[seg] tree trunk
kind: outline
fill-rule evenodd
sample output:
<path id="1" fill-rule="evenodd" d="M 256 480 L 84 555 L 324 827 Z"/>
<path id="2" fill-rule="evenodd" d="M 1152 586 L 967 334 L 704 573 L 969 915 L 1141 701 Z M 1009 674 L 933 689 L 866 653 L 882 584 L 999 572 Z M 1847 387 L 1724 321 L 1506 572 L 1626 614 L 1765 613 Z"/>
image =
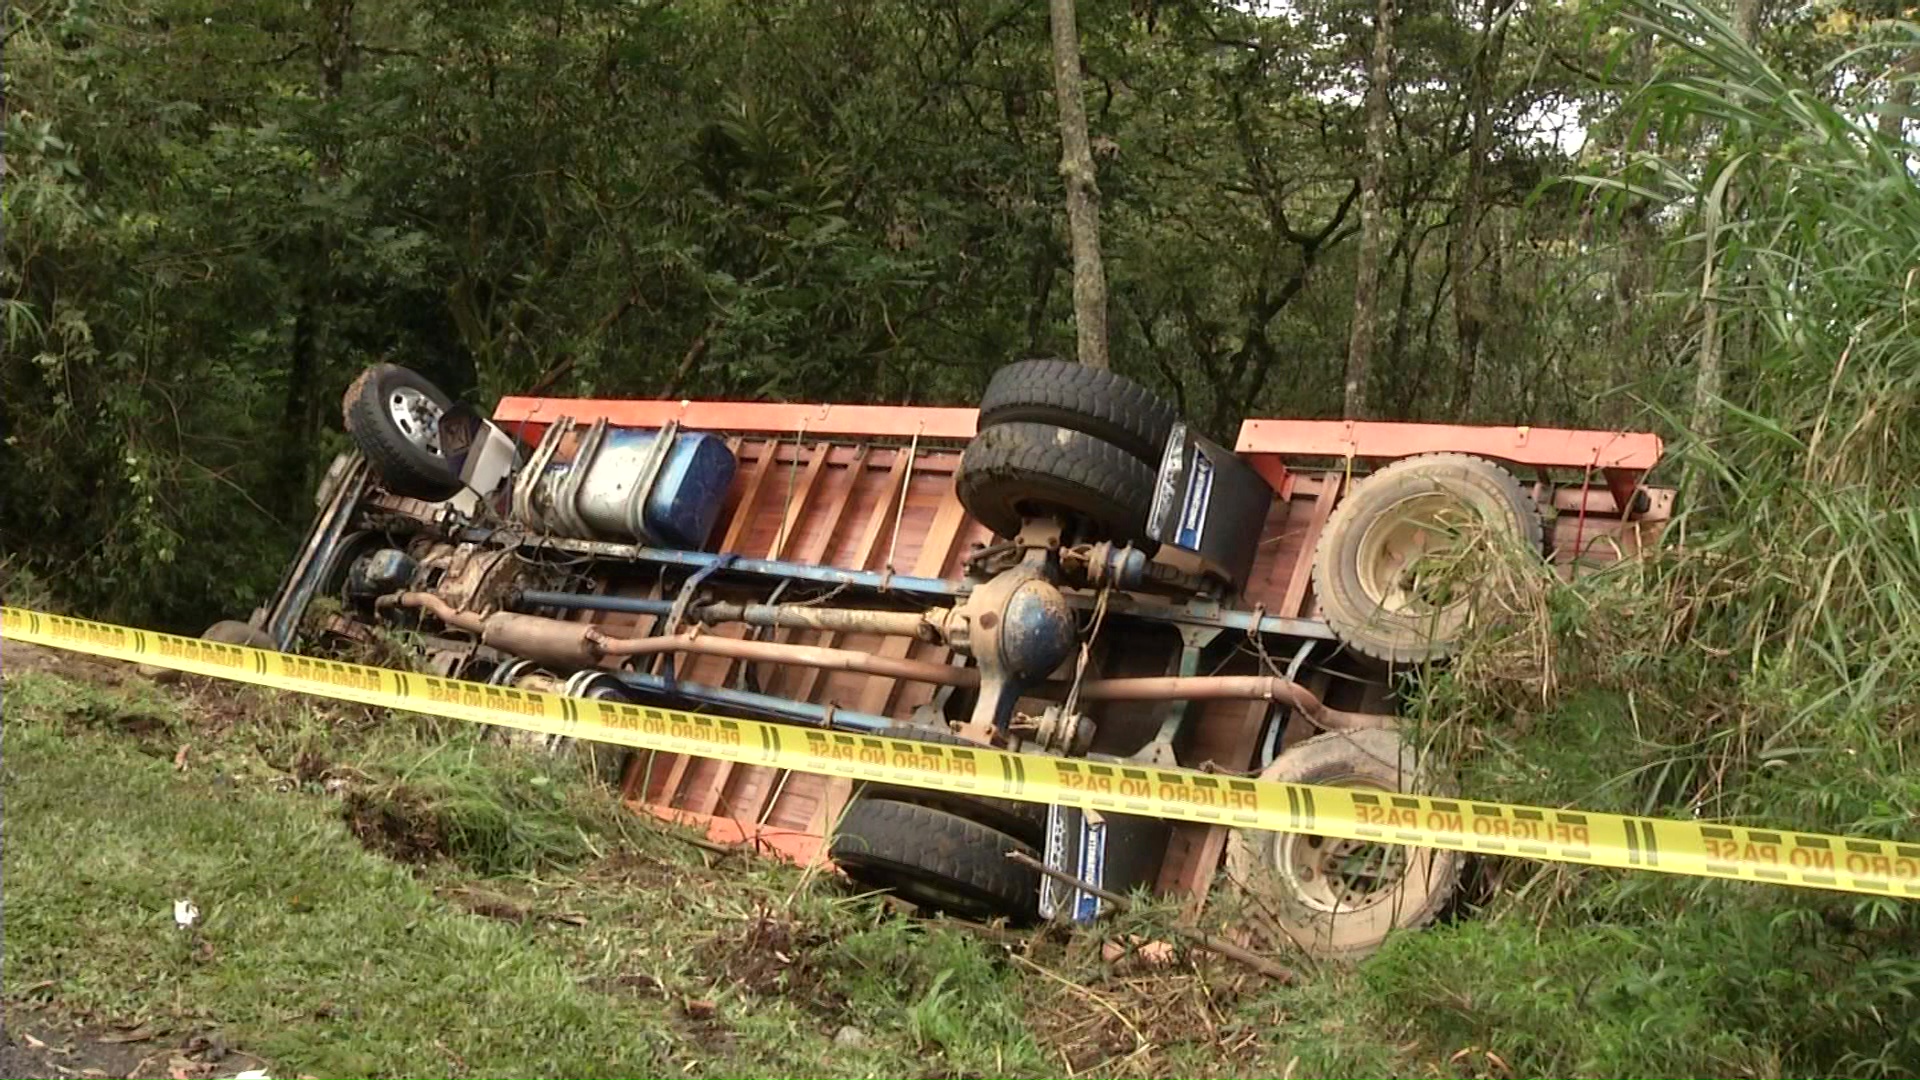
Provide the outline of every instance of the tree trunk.
<path id="1" fill-rule="evenodd" d="M 320 420 L 320 402 L 315 392 L 326 362 L 331 328 L 330 310 L 337 300 L 337 284 L 333 268 L 333 256 L 339 240 L 331 223 L 316 227 L 309 250 L 311 264 L 298 270 L 301 277 L 284 395 L 279 453 L 284 497 L 282 507 L 292 517 L 304 509 L 311 486 L 312 450 Z M 344 74 L 351 56 L 354 0 L 329 0 L 316 11 L 315 45 L 319 71 L 318 96 L 324 108 L 337 104 L 344 86 Z M 325 189 L 337 183 L 344 167 L 344 147 L 337 131 L 324 134 L 316 165 L 316 185 Z"/>
<path id="2" fill-rule="evenodd" d="M 1382 238 L 1381 190 L 1384 182 L 1389 113 L 1388 94 L 1392 72 L 1393 0 L 1377 0 L 1375 29 L 1366 102 L 1366 157 L 1360 187 L 1360 226 L 1351 332 L 1345 374 L 1343 415 L 1349 419 L 1368 416 L 1367 383 L 1375 336 L 1376 302 L 1379 285 L 1379 256 Z"/>
<path id="3" fill-rule="evenodd" d="M 1468 157 L 1459 201 L 1455 241 L 1452 250 L 1455 324 L 1460 382 L 1457 399 L 1462 414 L 1471 416 L 1477 401 L 1478 357 L 1490 308 L 1477 273 L 1485 198 L 1485 178 L 1492 140 L 1491 100 L 1496 73 L 1504 52 L 1506 16 L 1512 4 L 1498 0 L 1485 0 L 1482 7 L 1482 38 L 1470 69 L 1466 109 L 1470 126 Z"/>
<path id="4" fill-rule="evenodd" d="M 1107 291 L 1099 240 L 1099 193 L 1091 150 L 1083 96 L 1074 0 L 1050 0 L 1054 70 L 1062 148 L 1060 171 L 1065 182 L 1067 211 L 1074 263 L 1074 305 L 1078 361 L 1092 367 L 1109 368 Z"/>

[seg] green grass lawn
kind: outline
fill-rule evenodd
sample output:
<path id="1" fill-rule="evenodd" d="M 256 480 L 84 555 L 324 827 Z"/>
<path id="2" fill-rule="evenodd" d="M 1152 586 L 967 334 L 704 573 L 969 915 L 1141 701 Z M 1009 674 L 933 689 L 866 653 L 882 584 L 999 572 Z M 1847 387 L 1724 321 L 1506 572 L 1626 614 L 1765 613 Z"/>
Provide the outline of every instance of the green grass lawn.
<path id="1" fill-rule="evenodd" d="M 1399 937 L 1356 970 L 1302 967 L 1300 984 L 1283 988 L 1205 953 L 1157 969 L 1102 957 L 1103 944 L 1164 936 L 1170 910 L 1154 907 L 1086 931 L 1007 932 L 911 917 L 820 872 L 698 846 L 691 835 L 624 812 L 579 762 L 499 745 L 467 725 L 221 686 L 156 686 L 122 668 L 7 645 L 4 690 L 4 937 L 7 1007 L 151 1028 L 160 1039 L 211 1030 L 272 1064 L 274 1075 L 1456 1076 L 1603 1075 L 1912 1075 L 1916 935 L 1897 901 L 1500 860 L 1476 862 L 1462 908 L 1431 930 Z M 1582 700 L 1480 751 L 1462 782 L 1533 798 L 1570 788 L 1601 808 L 1626 808 L 1624 788 L 1603 781 L 1633 763 L 1590 732 L 1607 727 L 1611 699 Z M 190 898 L 203 913 L 197 933 L 175 929 L 173 901 Z M 1230 896 L 1208 918 L 1229 923 Z"/>
<path id="2" fill-rule="evenodd" d="M 65 662 L 37 671 L 10 645 L 4 705 L 6 984 L 53 1008 L 176 1031 L 217 1026 L 231 1044 L 272 1061 L 275 1075 L 1229 1075 L 1345 1075 L 1428 1072 L 1442 1056 L 1415 1053 L 1403 1034 L 1374 1020 L 1354 973 L 1322 972 L 1300 987 L 1278 988 L 1233 965 L 1197 956 L 1153 972 L 1103 962 L 1095 935 L 1003 936 L 910 918 L 831 879 L 742 854 L 717 855 L 621 811 L 574 764 L 483 742 L 472 729 L 240 690 L 156 687 L 119 669 Z M 203 914 L 196 932 L 174 927 L 173 901 L 190 898 Z M 1153 912 L 1111 933 L 1153 930 Z"/>

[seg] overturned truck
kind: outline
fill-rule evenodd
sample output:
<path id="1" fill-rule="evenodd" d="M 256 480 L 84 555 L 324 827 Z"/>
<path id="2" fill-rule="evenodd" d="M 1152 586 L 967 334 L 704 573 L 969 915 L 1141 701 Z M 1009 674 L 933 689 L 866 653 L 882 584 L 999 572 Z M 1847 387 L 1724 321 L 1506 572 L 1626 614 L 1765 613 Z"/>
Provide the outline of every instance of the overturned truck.
<path id="1" fill-rule="evenodd" d="M 1398 675 L 1447 659 L 1476 613 L 1476 586 L 1499 551 L 1526 550 L 1564 573 L 1638 552 L 1669 518 L 1673 493 L 1643 484 L 1662 447 L 1653 434 L 1337 421 L 1247 420 L 1231 449 L 1200 436 L 1162 399 L 1117 374 L 1036 359 L 1001 368 L 977 409 L 506 397 L 486 419 L 404 367 L 368 369 L 345 396 L 345 423 L 358 448 L 330 468 L 310 532 L 269 603 L 208 635 L 283 649 L 328 650 L 398 632 L 430 671 L 461 678 L 936 743 L 983 743 L 1032 752 L 1404 792 L 1444 785 L 1394 726 Z M 1004 857 L 1012 849 L 1111 892 L 1143 887 L 1201 904 L 1217 882 L 1246 892 L 1249 936 L 1330 956 L 1355 956 L 1439 913 L 1456 886 L 1461 854 L 1249 831 L 912 790 L 643 750 L 604 763 L 630 806 L 798 861 L 829 860 L 855 881 L 963 917 L 1095 919 L 1103 901 Z"/>

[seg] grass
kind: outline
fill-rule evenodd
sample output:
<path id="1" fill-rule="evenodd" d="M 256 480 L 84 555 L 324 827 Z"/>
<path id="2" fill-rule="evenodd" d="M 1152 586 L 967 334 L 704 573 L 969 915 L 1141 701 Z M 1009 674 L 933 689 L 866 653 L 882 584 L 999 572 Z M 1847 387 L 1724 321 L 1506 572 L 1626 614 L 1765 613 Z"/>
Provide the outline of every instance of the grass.
<path id="1" fill-rule="evenodd" d="M 9 1001 L 175 1031 L 215 1028 L 286 1075 L 1145 1075 L 1898 1075 L 1914 1071 L 1920 939 L 1904 906 L 1872 898 L 1506 861 L 1476 862 L 1460 909 L 1434 929 L 1401 937 L 1356 970 L 1311 969 L 1298 987 L 1276 987 L 1229 964 L 1194 954 L 1163 970 L 1106 961 L 1100 947 L 1164 925 L 1165 908 L 1123 918 L 1093 934 L 1008 935 L 906 917 L 823 876 L 741 854 L 717 855 L 623 811 L 573 762 L 490 743 L 465 726 L 236 689 L 154 685 L 119 668 L 79 662 L 22 668 L 10 647 L 5 687 L 6 919 Z M 1475 717 L 1462 788 L 1613 810 L 1673 812 L 1701 758 L 1686 715 L 1566 653 L 1556 694 L 1430 681 L 1421 722 L 1440 725 L 1509 691 L 1528 707 Z M 1856 758 L 1834 754 L 1806 766 L 1843 791 Z M 197 935 L 172 926 L 172 902 L 192 898 L 204 915 Z M 1741 789 L 1798 783 L 1764 769 Z"/>
<path id="2" fill-rule="evenodd" d="M 9 1001 L 177 1032 L 218 1026 L 230 1043 L 273 1062 L 274 1075 L 525 1075 L 1208 1076 L 1369 1075 L 1436 1071 L 1448 1050 L 1420 1048 L 1364 996 L 1359 973 L 1334 970 L 1285 988 L 1202 954 L 1153 971 L 1102 959 L 1103 941 L 1154 931 L 1155 912 L 1112 926 L 1108 935 L 1010 935 L 906 916 L 825 876 L 741 854 L 717 855 L 614 808 L 610 796 L 571 763 L 482 741 L 469 728 L 240 690 L 156 686 L 116 668 L 74 662 L 23 671 L 11 646 L 5 688 L 7 987 L 35 989 Z M 203 912 L 197 933 L 173 927 L 173 900 L 187 898 Z"/>

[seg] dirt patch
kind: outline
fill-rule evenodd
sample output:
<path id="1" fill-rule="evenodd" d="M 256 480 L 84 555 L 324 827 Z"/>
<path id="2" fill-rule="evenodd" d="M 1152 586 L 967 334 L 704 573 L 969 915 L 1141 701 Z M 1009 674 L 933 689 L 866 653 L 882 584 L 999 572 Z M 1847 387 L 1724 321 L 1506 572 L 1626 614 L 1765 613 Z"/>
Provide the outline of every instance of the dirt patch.
<path id="1" fill-rule="evenodd" d="M 102 685 L 114 686 L 136 676 L 132 665 L 125 662 L 102 660 L 80 653 L 12 640 L 7 640 L 0 649 L 0 672 L 10 675 L 22 672 L 41 672 Z"/>
<path id="2" fill-rule="evenodd" d="M 1159 972 L 1081 981 L 1059 976 L 1070 993 L 1044 998 L 1046 1004 L 1034 1010 L 1031 1021 L 1035 1036 L 1070 1073 L 1125 1074 L 1148 1076 L 1182 1075 L 1168 1051 L 1184 1047 L 1197 1052 L 1189 1055 L 1217 1061 L 1257 1061 L 1256 1044 L 1269 1032 L 1284 1029 L 1285 1018 L 1276 1014 L 1269 1025 L 1249 1026 L 1246 1015 L 1236 1015 L 1236 1006 L 1263 982 L 1260 977 L 1192 960 L 1171 963 Z M 1023 965 L 1040 978 L 1049 977 L 1037 964 L 1022 957 Z"/>
<path id="3" fill-rule="evenodd" d="M 160 1032 L 143 1025 L 89 1027 L 49 1009 L 31 1009 L 9 1004 L 4 1017 L 4 1035 L 0 1035 L 0 1076 L 30 1078 L 158 1078 L 162 1080 L 210 1080 L 256 1070 L 271 1071 L 259 1057 L 231 1049 L 217 1032 Z"/>
<path id="4" fill-rule="evenodd" d="M 846 996 L 834 988 L 837 976 L 830 963 L 833 939 L 824 933 L 762 908 L 741 926 L 714 938 L 704 947 L 705 961 L 751 996 L 780 996 L 828 1020 L 842 1019 L 847 1006 Z"/>
<path id="5" fill-rule="evenodd" d="M 344 800 L 343 814 L 351 832 L 368 849 L 397 861 L 419 865 L 445 855 L 446 839 L 437 815 L 426 800 L 400 787 L 377 792 L 349 791 Z"/>

